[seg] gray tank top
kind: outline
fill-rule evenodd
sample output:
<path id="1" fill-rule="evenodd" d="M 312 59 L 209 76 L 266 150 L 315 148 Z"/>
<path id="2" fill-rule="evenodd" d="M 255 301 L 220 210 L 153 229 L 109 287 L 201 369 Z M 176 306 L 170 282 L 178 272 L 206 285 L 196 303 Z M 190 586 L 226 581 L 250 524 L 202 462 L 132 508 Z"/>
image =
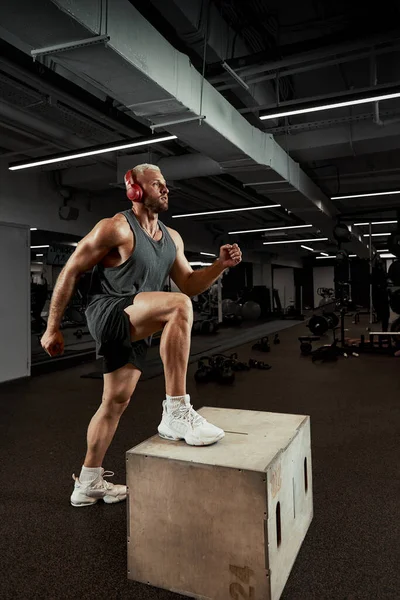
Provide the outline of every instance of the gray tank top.
<path id="1" fill-rule="evenodd" d="M 125 216 L 133 232 L 135 239 L 135 248 L 130 257 L 123 263 L 116 267 L 105 267 L 99 264 L 94 267 L 89 299 L 89 303 L 99 295 L 106 295 L 121 298 L 145 291 L 161 291 L 174 262 L 176 257 L 176 246 L 163 222 L 158 221 L 163 237 L 158 241 L 153 240 L 141 227 L 132 210 L 127 210 L 120 213 Z"/>
<path id="2" fill-rule="evenodd" d="M 101 264 L 96 265 L 93 270 L 86 312 L 89 328 L 93 336 L 97 339 L 92 322 L 99 320 L 104 322 L 110 310 L 118 303 L 141 292 L 161 291 L 165 283 L 176 257 L 176 246 L 166 227 L 162 222 L 158 221 L 163 237 L 158 241 L 153 240 L 141 227 L 132 210 L 130 209 L 119 213 L 125 216 L 133 232 L 135 240 L 135 247 L 130 257 L 123 263 L 116 267 L 105 267 Z"/>

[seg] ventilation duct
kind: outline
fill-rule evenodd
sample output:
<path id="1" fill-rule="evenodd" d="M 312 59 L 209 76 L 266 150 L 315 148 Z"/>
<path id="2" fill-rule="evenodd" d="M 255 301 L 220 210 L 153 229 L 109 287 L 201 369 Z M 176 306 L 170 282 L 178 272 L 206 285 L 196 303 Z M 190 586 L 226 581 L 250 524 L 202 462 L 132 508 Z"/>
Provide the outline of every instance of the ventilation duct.
<path id="1" fill-rule="evenodd" d="M 333 204 L 278 144 L 273 137 L 252 126 L 243 116 L 194 69 L 187 57 L 174 49 L 143 17 L 128 0 L 114 0 L 104 4 L 97 0 L 59 0 L 53 3 L 48 0 L 28 5 L 20 0 L 2 8 L 2 27 L 23 41 L 23 45 L 33 49 L 80 40 L 106 33 L 110 39 L 107 45 L 90 45 L 52 54 L 52 59 L 65 69 L 96 86 L 136 114 L 148 120 L 149 124 L 159 124 L 205 115 L 203 122 L 193 121 L 163 127 L 194 150 L 212 159 L 243 183 L 261 182 L 267 179 L 286 181 L 288 185 L 283 193 L 274 195 L 274 202 L 279 196 L 279 203 L 319 229 L 324 236 L 333 239 L 332 230 L 336 222 L 337 210 Z M 369 249 L 354 236 L 348 247 L 352 252 L 367 257 Z M 107 22 L 107 31 L 100 31 L 101 7 L 106 5 L 108 9 L 107 19 L 102 19 L 103 24 Z"/>

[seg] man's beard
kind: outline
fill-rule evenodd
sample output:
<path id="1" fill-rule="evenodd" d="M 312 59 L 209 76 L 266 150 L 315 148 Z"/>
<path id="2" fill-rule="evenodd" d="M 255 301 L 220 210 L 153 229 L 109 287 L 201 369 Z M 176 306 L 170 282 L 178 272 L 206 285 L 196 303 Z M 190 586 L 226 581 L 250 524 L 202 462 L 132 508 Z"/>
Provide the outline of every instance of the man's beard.
<path id="1" fill-rule="evenodd" d="M 144 206 L 153 212 L 157 214 L 168 210 L 168 198 L 166 201 L 160 198 L 156 198 L 146 197 L 143 202 Z"/>

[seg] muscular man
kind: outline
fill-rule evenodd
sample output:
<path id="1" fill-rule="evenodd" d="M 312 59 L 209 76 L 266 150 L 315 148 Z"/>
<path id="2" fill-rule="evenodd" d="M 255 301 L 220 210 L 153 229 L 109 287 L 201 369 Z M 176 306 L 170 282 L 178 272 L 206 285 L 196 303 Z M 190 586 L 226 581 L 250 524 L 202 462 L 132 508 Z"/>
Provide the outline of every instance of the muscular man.
<path id="1" fill-rule="evenodd" d="M 191 445 L 210 445 L 224 437 L 224 431 L 209 423 L 194 410 L 186 390 L 186 380 L 192 322 L 192 305 L 189 298 L 209 288 L 227 268 L 236 266 L 241 260 L 241 253 L 237 244 L 221 246 L 219 257 L 212 265 L 194 272 L 185 257 L 183 241 L 179 233 L 160 222 L 157 216 L 168 209 L 168 188 L 159 168 L 153 165 L 144 164 L 136 167 L 125 175 L 128 198 L 132 199 L 132 208 L 100 221 L 88 235 L 80 242 L 59 276 L 53 293 L 46 332 L 41 341 L 42 346 L 51 357 L 64 351 L 64 343 L 60 327 L 62 317 L 81 275 L 93 267 L 93 273 L 86 316 L 89 330 L 95 341 L 98 354 L 103 356 L 104 387 L 101 405 L 90 422 L 87 434 L 87 451 L 79 478 L 73 476 L 75 483 L 70 504 L 80 507 L 95 504 L 100 497 L 107 503 L 114 503 L 126 499 L 126 486 L 113 484 L 103 478 L 113 473 L 104 471 L 102 467 L 104 456 L 112 440 L 122 414 L 127 407 L 142 372 L 150 336 L 161 329 L 160 353 L 165 373 L 166 398 L 158 431 L 161 437 L 170 440 L 184 440 Z M 161 291 L 168 274 L 183 293 L 170 293 Z"/>

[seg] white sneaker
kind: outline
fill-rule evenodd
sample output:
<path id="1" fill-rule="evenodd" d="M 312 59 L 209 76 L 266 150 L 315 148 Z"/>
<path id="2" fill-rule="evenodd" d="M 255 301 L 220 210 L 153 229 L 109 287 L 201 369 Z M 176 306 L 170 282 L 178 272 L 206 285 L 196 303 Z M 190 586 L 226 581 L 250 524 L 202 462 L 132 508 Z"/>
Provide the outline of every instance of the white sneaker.
<path id="1" fill-rule="evenodd" d="M 100 498 L 106 503 L 111 504 L 125 500 L 127 495 L 127 489 L 125 485 L 119 485 L 113 484 L 105 480 L 103 477 L 110 477 L 115 474 L 111 471 L 106 471 L 102 468 L 102 473 L 93 481 L 89 483 L 81 483 L 78 477 L 73 474 L 72 477 L 75 482 L 74 490 L 70 499 L 71 504 L 76 507 L 88 506 L 96 503 Z"/>
<path id="2" fill-rule="evenodd" d="M 176 441 L 184 439 L 187 444 L 197 446 L 210 445 L 220 440 L 225 436 L 225 432 L 221 429 L 211 424 L 204 418 L 195 411 L 190 403 L 189 395 L 185 403 L 171 409 L 168 406 L 167 400 L 163 401 L 163 413 L 161 422 L 158 428 L 159 436 L 165 439 Z"/>

